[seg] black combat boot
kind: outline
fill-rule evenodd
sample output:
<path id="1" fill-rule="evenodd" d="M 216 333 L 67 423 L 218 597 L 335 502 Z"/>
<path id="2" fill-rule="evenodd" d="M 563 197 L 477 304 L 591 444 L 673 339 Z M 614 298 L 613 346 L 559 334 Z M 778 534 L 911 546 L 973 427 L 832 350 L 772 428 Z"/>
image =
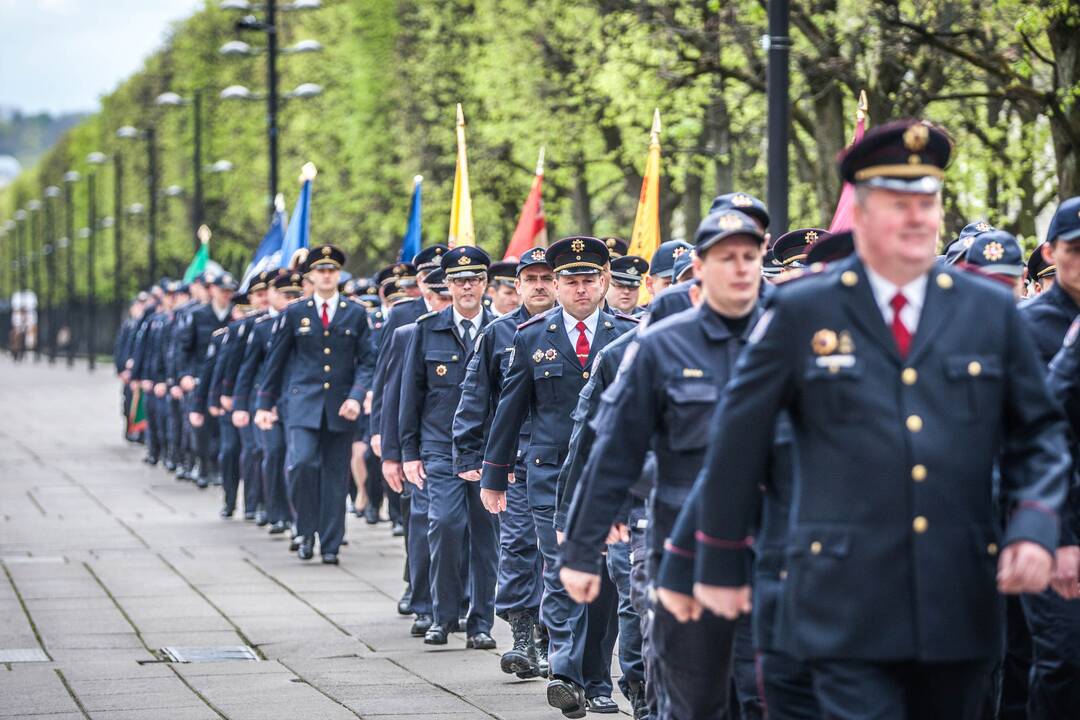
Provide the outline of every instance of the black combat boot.
<path id="1" fill-rule="evenodd" d="M 510 612 L 508 616 L 508 620 L 511 627 L 513 642 L 513 647 L 502 655 L 500 665 L 502 672 L 509 674 L 513 674 L 522 679 L 534 678 L 540 675 L 534 640 L 534 619 L 532 613 L 527 610 Z"/>

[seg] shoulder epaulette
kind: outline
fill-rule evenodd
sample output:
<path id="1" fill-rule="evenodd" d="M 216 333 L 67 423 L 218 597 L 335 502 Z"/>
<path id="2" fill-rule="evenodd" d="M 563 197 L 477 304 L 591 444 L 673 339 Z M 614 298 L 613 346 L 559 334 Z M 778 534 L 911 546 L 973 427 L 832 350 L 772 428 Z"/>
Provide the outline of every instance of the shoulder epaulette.
<path id="1" fill-rule="evenodd" d="M 621 320 L 627 321 L 632 323 L 637 324 L 641 322 L 640 318 L 635 316 L 630 315 L 618 310 L 614 310 L 612 314 L 616 319 Z"/>
<path id="2" fill-rule="evenodd" d="M 433 310 L 419 316 L 416 320 L 417 323 L 424 321 L 439 314 L 440 311 Z"/>
<path id="3" fill-rule="evenodd" d="M 553 312 L 560 308 L 557 306 L 545 312 L 533 316 L 521 323 L 517 325 L 517 329 L 519 330 L 539 322 Z"/>
<path id="4" fill-rule="evenodd" d="M 223 327 L 217 329 L 212 332 L 212 336 L 219 336 L 224 334 L 228 332 L 228 327 Z"/>
<path id="5" fill-rule="evenodd" d="M 261 323 L 265 321 L 274 319 L 274 316 L 267 314 L 265 314 L 255 319 L 255 324 Z"/>
<path id="6" fill-rule="evenodd" d="M 309 298 L 302 296 L 302 295 L 298 297 L 291 300 L 287 303 L 287 306 L 295 305 L 297 302 L 305 301 Z"/>

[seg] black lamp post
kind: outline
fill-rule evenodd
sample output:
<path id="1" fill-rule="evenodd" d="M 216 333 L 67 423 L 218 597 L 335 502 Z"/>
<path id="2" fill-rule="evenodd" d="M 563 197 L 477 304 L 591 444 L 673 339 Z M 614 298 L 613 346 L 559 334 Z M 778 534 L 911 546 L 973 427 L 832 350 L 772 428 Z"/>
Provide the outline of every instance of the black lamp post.
<path id="1" fill-rule="evenodd" d="M 37 314 L 37 331 L 35 340 L 34 353 L 35 361 L 41 361 L 41 349 L 42 325 L 44 314 L 42 305 L 44 293 L 42 288 L 41 275 L 42 242 L 41 237 L 41 216 L 42 202 L 37 199 L 31 199 L 26 206 L 28 217 L 27 223 L 28 245 L 27 259 L 32 263 L 30 269 L 32 290 L 34 294 L 35 309 Z"/>
<path id="2" fill-rule="evenodd" d="M 73 185 L 81 179 L 79 173 L 75 171 L 69 171 L 63 175 L 65 207 L 65 221 L 66 235 L 58 241 L 58 245 L 65 249 L 67 290 L 65 296 L 65 325 L 67 333 L 67 363 L 69 367 L 74 365 L 75 353 L 75 347 L 73 329 L 73 311 L 76 300 L 74 260 L 74 226 Z"/>
<path id="3" fill-rule="evenodd" d="M 97 298 L 96 293 L 96 264 L 97 260 L 96 239 L 98 227 L 96 196 L 97 167 L 107 163 L 107 158 L 102 152 L 93 152 L 87 155 L 86 161 L 91 166 L 87 174 L 87 263 L 86 267 L 87 277 L 87 339 L 88 369 L 92 371 L 96 365 Z"/>
<path id="4" fill-rule="evenodd" d="M 157 253 L 156 242 L 158 183 L 156 136 L 155 129 L 151 126 L 143 132 L 129 125 L 120 128 L 115 132 L 118 138 L 131 140 L 142 139 L 146 141 L 148 172 L 148 201 L 149 205 L 148 216 L 148 270 L 146 282 L 147 287 L 152 286 L 156 280 L 157 274 Z"/>
<path id="5" fill-rule="evenodd" d="M 56 268 L 55 257 L 57 247 L 54 200 L 62 195 L 58 186 L 49 186 L 44 190 L 45 200 L 45 243 L 43 247 L 46 264 L 46 291 L 45 310 L 46 324 L 49 338 L 48 357 L 50 364 L 55 362 L 57 353 L 56 334 L 55 290 L 56 280 Z"/>
<path id="6" fill-rule="evenodd" d="M 767 131 L 768 139 L 767 162 L 767 200 L 771 222 L 769 228 L 774 239 L 788 230 L 788 151 L 790 122 L 789 99 L 789 58 L 791 43 L 789 35 L 789 0 L 768 0 L 768 25 L 767 106 L 768 112 Z"/>

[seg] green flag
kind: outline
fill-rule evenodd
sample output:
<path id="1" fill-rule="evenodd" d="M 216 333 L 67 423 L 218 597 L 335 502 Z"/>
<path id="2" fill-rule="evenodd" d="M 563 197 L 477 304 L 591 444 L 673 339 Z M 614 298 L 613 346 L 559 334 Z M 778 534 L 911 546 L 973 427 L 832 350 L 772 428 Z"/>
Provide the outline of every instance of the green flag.
<path id="1" fill-rule="evenodd" d="M 197 233 L 201 242 L 200 246 L 184 274 L 183 281 L 188 284 L 205 271 L 208 262 L 210 258 L 209 251 L 209 242 L 211 234 L 209 228 L 205 225 L 201 225 Z"/>

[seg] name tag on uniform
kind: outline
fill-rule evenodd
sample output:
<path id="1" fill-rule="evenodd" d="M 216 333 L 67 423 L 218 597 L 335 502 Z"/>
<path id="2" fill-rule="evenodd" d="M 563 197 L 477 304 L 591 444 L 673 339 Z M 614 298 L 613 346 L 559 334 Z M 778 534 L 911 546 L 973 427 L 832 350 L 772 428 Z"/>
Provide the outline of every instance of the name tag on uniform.
<path id="1" fill-rule="evenodd" d="M 856 362 L 855 356 L 851 354 L 836 354 L 834 355 L 820 356 L 816 358 L 816 366 L 831 369 L 849 368 L 854 366 Z"/>
<path id="2" fill-rule="evenodd" d="M 298 328 L 298 333 L 304 334 L 309 333 L 310 333 L 311 329 L 310 326 L 302 326 Z"/>

